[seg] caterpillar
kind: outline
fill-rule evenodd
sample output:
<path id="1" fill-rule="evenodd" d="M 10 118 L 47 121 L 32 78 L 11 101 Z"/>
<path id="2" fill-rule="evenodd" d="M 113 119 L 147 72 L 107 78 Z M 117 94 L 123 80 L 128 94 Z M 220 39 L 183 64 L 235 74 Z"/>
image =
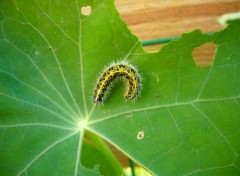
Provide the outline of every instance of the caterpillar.
<path id="1" fill-rule="evenodd" d="M 136 68 L 132 65 L 128 64 L 128 62 L 127 61 L 123 61 L 115 63 L 114 61 L 110 66 L 109 66 L 105 68 L 105 69 L 98 80 L 94 91 L 93 100 L 96 103 L 103 103 L 113 83 L 116 79 L 122 78 L 122 80 L 126 81 L 127 89 L 125 95 L 125 99 L 128 101 L 134 101 L 140 93 L 142 86 L 142 79 Z"/>

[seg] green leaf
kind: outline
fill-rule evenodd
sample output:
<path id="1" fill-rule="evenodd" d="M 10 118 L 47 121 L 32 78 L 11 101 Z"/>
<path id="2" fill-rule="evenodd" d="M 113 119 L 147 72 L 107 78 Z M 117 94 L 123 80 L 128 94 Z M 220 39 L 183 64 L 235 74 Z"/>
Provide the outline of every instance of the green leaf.
<path id="1" fill-rule="evenodd" d="M 157 175 L 240 175 L 240 170 L 240 70 L 240 21 L 233 22 L 227 29 L 211 35 L 203 34 L 198 30 L 182 35 L 180 39 L 164 46 L 159 52 L 148 53 L 143 50 L 140 42 L 127 28 L 119 16 L 112 0 L 98 1 L 53 1 L 33 0 L 19 1 L 0 1 L 0 165 L 1 175 L 98 175 L 102 174 L 107 175 L 120 175 L 119 166 L 114 158 L 96 136 L 92 138 L 92 143 L 84 143 L 84 135 L 86 130 L 107 140 L 136 162 L 143 166 L 150 172 Z M 114 86 L 105 104 L 95 105 L 91 99 L 97 78 L 105 66 L 115 61 L 125 60 L 137 67 L 143 78 L 143 89 L 139 98 L 133 103 L 124 100 L 124 85 L 120 82 Z M 192 55 L 193 48 L 209 42 L 217 44 L 217 48 L 213 63 L 206 67 L 200 67 L 195 64 Z M 117 163 L 109 166 L 111 171 L 107 172 L 106 164 L 110 161 L 99 162 L 99 158 L 104 156 Z M 81 8 L 88 5 L 92 8 L 90 15 L 81 15 Z M 138 138 L 139 131 L 144 134 L 143 138 Z"/>

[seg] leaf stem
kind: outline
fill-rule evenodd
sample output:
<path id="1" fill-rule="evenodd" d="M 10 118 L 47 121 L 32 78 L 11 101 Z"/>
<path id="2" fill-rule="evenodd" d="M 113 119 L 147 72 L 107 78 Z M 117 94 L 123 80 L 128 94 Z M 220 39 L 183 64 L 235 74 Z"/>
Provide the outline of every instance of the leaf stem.
<path id="1" fill-rule="evenodd" d="M 168 43 L 168 42 L 179 39 L 181 37 L 177 36 L 176 37 L 166 38 L 157 39 L 149 40 L 142 41 L 142 45 L 145 46 L 153 45 L 158 44 Z"/>
<path id="2" fill-rule="evenodd" d="M 180 36 L 176 36 L 174 37 L 167 38 L 163 38 L 148 40 L 142 41 L 142 46 L 146 46 L 160 44 L 171 42 L 171 41 L 176 40 L 180 38 Z M 215 33 L 213 32 L 209 32 L 205 34 L 211 35 Z"/>
<path id="3" fill-rule="evenodd" d="M 134 163 L 129 157 L 129 163 L 131 170 L 131 172 L 132 176 L 135 176 Z"/>
<path id="4" fill-rule="evenodd" d="M 100 149 L 100 150 L 108 159 L 112 165 L 112 166 L 117 173 L 119 173 L 116 175 L 122 175 L 124 174 L 122 168 L 122 167 L 115 155 L 114 155 L 105 142 L 98 136 L 92 132 L 88 130 L 86 130 L 86 133 L 88 137 L 93 141 L 96 146 L 96 147 Z"/>

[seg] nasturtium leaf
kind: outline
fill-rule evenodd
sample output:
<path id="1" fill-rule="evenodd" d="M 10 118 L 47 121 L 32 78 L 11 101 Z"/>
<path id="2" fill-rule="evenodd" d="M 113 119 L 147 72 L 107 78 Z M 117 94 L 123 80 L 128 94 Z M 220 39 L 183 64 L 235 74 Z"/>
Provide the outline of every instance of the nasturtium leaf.
<path id="1" fill-rule="evenodd" d="M 177 40 L 165 45 L 159 52 L 148 53 L 144 51 L 139 40 L 128 29 L 115 9 L 113 0 L 95 1 L 88 0 L 62 1 L 30 0 L 22 1 L 0 1 L 0 175 L 103 175 L 120 174 L 116 167 L 110 164 L 109 173 L 106 164 L 113 161 L 103 146 L 99 147 L 94 139 L 84 139 L 86 130 L 105 139 L 119 149 L 134 161 L 142 166 L 155 175 L 240 175 L 240 25 L 239 21 L 232 22 L 225 30 L 210 34 L 203 34 L 198 30 L 184 34 Z M 143 78 L 143 88 L 140 96 L 134 103 L 125 101 L 124 97 L 125 85 L 120 81 L 114 84 L 108 97 L 103 104 L 94 104 L 92 98 L 96 81 L 104 67 L 114 62 L 125 60 L 136 67 Z M 206 43 L 214 43 L 217 47 L 213 63 L 208 66 L 202 67 L 195 64 L 192 53 L 195 48 Z M 87 6 L 92 10 L 87 15 L 81 10 Z M 109 157 L 109 160 L 98 162 L 100 157 Z"/>

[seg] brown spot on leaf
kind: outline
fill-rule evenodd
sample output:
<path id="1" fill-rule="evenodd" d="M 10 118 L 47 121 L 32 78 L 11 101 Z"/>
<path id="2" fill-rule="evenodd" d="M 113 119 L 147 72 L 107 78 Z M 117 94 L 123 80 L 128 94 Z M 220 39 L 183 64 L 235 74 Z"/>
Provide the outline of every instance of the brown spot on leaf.
<path id="1" fill-rule="evenodd" d="M 139 131 L 137 135 L 137 139 L 139 139 L 140 140 L 144 138 L 144 131 Z"/>

